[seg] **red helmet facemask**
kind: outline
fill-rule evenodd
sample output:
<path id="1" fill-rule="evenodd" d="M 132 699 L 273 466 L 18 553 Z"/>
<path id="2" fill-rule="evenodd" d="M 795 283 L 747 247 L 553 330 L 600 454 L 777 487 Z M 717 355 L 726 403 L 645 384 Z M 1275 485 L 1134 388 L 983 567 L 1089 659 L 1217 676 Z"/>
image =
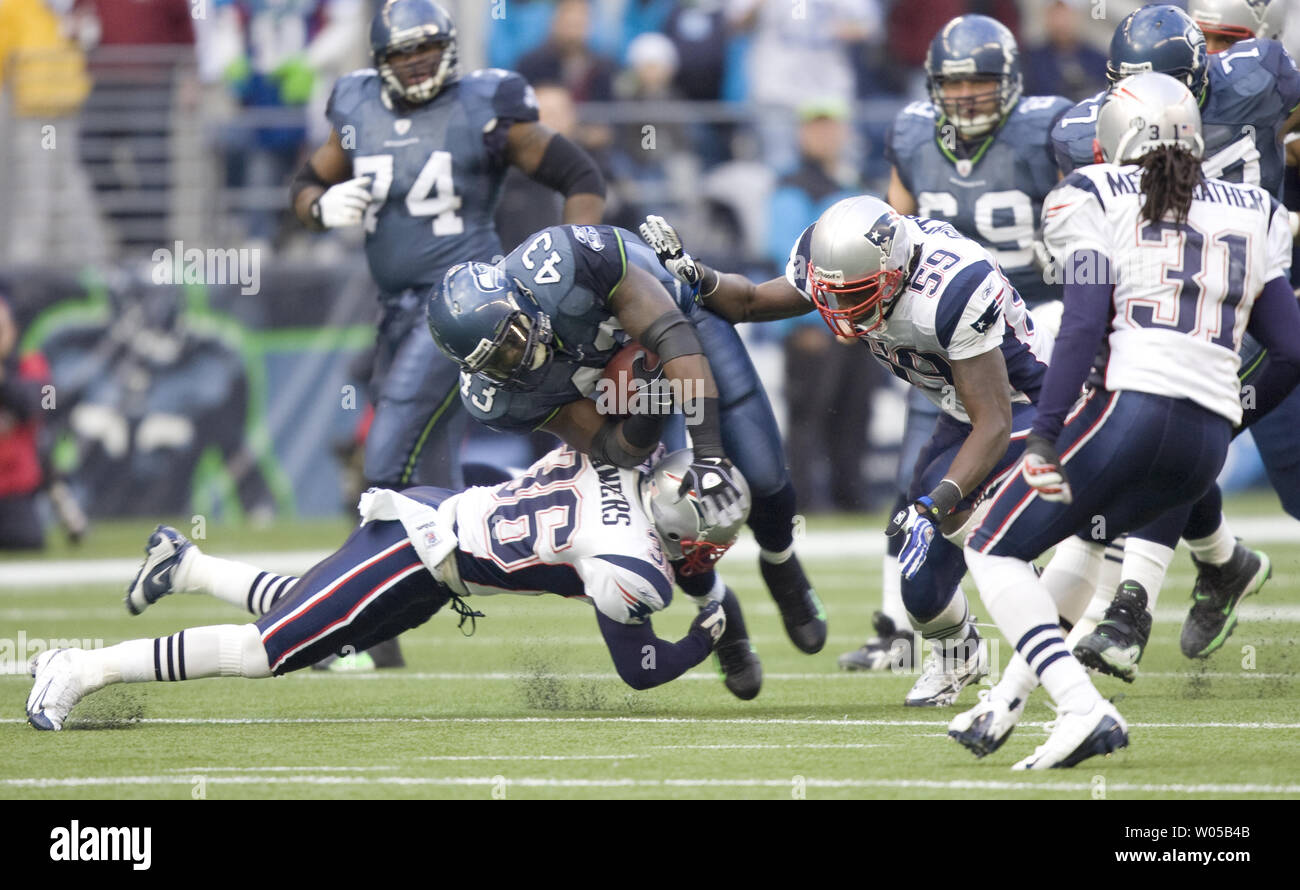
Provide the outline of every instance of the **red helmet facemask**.
<path id="1" fill-rule="evenodd" d="M 883 270 L 864 278 L 837 284 L 822 279 L 813 267 L 809 275 L 814 303 L 830 329 L 837 336 L 854 337 L 874 330 L 884 323 L 884 303 L 893 298 L 900 286 L 904 270 Z M 862 293 L 861 301 L 846 307 L 844 297 Z M 827 295 L 833 295 L 841 308 L 831 307 Z M 868 321 L 874 310 L 874 321 Z"/>
<path id="2" fill-rule="evenodd" d="M 712 570 L 717 561 L 730 549 L 731 545 L 719 545 L 704 541 L 682 540 L 680 545 L 683 556 L 681 561 L 677 566 L 677 571 L 683 575 L 697 575 Z"/>

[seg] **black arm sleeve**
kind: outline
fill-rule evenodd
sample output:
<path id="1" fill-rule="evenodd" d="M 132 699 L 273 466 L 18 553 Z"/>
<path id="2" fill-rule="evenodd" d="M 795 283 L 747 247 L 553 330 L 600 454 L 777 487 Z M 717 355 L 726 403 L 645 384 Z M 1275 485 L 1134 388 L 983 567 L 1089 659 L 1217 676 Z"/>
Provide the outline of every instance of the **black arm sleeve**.
<path id="1" fill-rule="evenodd" d="M 676 643 L 657 638 L 649 619 L 641 624 L 621 624 L 596 611 L 600 629 L 619 675 L 628 685 L 638 690 L 647 689 L 669 682 L 705 660 L 712 650 L 712 642 L 707 630 L 694 626 L 686 636 Z"/>
<path id="2" fill-rule="evenodd" d="M 1268 282 L 1253 307 L 1248 326 L 1249 333 L 1268 349 L 1265 366 L 1250 384 L 1254 389 L 1249 399 L 1243 398 L 1244 409 L 1242 427 L 1248 426 L 1271 410 L 1290 394 L 1300 380 L 1300 307 L 1288 282 L 1281 276 Z"/>
<path id="3" fill-rule="evenodd" d="M 605 197 L 605 183 L 602 174 L 592 158 L 580 147 L 559 133 L 551 136 L 538 167 L 531 175 L 532 179 L 568 197 L 575 194 L 594 194 Z"/>

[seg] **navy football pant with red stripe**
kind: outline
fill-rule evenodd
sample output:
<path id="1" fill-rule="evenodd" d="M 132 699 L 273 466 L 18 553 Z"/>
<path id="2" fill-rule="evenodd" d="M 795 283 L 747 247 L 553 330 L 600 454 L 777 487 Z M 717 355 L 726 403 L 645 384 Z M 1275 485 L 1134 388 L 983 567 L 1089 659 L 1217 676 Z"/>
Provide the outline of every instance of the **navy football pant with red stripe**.
<path id="1" fill-rule="evenodd" d="M 932 541 L 925 561 L 912 579 L 904 578 L 901 583 L 902 598 L 908 613 L 918 621 L 926 622 L 938 615 L 947 607 L 966 571 L 965 559 L 961 548 L 937 534 Z M 973 428 L 942 413 L 935 424 L 932 434 L 920 452 L 908 491 L 908 503 L 934 489 L 947 474 L 953 460 Z M 989 490 L 994 489 L 1022 457 L 1027 432 L 1032 426 L 1036 413 L 1034 405 L 1013 405 L 1012 438 L 1005 453 L 980 487 L 966 495 L 956 509 L 969 510 Z M 901 540 L 905 535 L 897 535 L 894 540 Z"/>
<path id="2" fill-rule="evenodd" d="M 425 622 L 450 599 L 450 590 L 433 579 L 413 549 L 400 521 L 377 521 L 358 527 L 336 553 L 311 568 L 273 609 L 256 621 L 273 675 L 278 675 L 309 666 L 332 654 L 360 652 Z"/>
<path id="3" fill-rule="evenodd" d="M 1233 428 L 1225 418 L 1192 402 L 1133 391 L 1115 392 L 1095 390 L 1065 425 L 1056 445 L 1074 498 L 1070 505 L 1047 501 L 1035 493 L 1017 471 L 993 499 L 990 511 L 966 543 L 978 552 L 1030 561 L 1072 534 L 1093 542 L 1108 542 L 1122 534 L 1153 522 L 1168 510 L 1194 502 L 1212 485 L 1225 459 Z"/>

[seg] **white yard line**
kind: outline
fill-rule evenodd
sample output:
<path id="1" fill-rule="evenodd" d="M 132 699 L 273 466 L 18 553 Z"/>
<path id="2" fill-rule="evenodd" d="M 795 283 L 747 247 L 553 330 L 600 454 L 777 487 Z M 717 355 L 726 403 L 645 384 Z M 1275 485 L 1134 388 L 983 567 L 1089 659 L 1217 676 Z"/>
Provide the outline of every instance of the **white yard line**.
<path id="1" fill-rule="evenodd" d="M 206 779 L 209 787 L 228 785 L 363 785 L 455 787 L 579 788 L 600 789 L 653 788 L 754 788 L 791 789 L 797 780 L 792 778 L 760 778 L 570 779 L 543 777 L 462 776 L 444 777 L 403 776 L 244 775 L 234 774 Z M 1038 791 L 1092 793 L 1092 782 L 973 780 L 827 779 L 801 776 L 803 789 L 920 789 L 944 791 Z M 1239 794 L 1300 795 L 1300 785 L 1274 785 L 1245 783 L 1180 784 L 1107 782 L 1107 792 L 1131 792 L 1193 794 Z M 56 788 L 131 785 L 193 785 L 191 777 L 168 775 L 160 776 L 128 776 L 42 777 L 0 779 L 0 786 L 19 788 Z"/>
<path id="2" fill-rule="evenodd" d="M 621 717 L 357 717 L 237 718 L 145 718 L 128 722 L 146 725 L 350 725 L 373 724 L 629 724 L 703 725 L 753 725 L 879 727 L 947 727 L 947 721 L 889 720 L 837 718 L 708 718 L 686 717 Z M 1131 728 L 1203 729 L 1300 730 L 1300 723 L 1258 722 L 1198 722 L 1181 723 L 1173 722 L 1158 723 L 1128 722 Z M 0 724 L 21 724 L 27 722 L 20 718 L 0 718 Z M 1046 722 L 1024 721 L 1017 726 L 1043 728 Z"/>

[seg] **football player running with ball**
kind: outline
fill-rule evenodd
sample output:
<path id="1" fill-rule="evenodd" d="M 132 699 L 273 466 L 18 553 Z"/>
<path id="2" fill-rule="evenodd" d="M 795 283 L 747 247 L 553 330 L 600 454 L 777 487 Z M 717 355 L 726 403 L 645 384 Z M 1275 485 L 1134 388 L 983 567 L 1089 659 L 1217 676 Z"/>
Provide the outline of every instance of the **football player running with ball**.
<path id="1" fill-rule="evenodd" d="M 160 526 L 149 539 L 144 562 L 127 594 L 136 614 L 173 592 L 211 595 L 258 616 L 252 624 L 193 627 L 162 638 L 135 640 L 100 649 L 59 649 L 39 654 L 32 662 L 33 687 L 26 706 L 30 724 L 40 730 L 60 730 L 79 700 L 105 686 L 127 682 L 168 682 L 230 676 L 264 678 L 306 668 L 333 652 L 359 651 L 423 623 L 447 603 L 466 620 L 481 617 L 463 598 L 509 593 L 583 598 L 594 605 L 597 623 L 620 678 L 637 690 L 669 682 L 705 660 L 727 628 L 725 605 L 711 602 L 698 613 L 685 637 L 676 642 L 657 638 L 649 616 L 670 604 L 674 559 L 693 567 L 711 567 L 733 543 L 748 510 L 748 494 L 740 480 L 735 510 L 722 520 L 709 521 L 695 491 L 680 492 L 680 481 L 694 463 L 690 452 L 680 451 L 632 470 L 599 463 L 568 448 L 558 448 L 509 483 L 455 492 L 440 488 L 370 489 L 360 501 L 361 524 L 338 550 L 300 577 L 280 576 L 243 563 L 208 555 L 173 529 Z"/>
<path id="2" fill-rule="evenodd" d="M 1018 653 L 997 686 L 950 724 L 950 734 L 980 757 L 997 749 L 1011 732 L 1032 688 L 1041 682 L 1056 704 L 1058 717 L 1049 738 L 1014 769 L 1065 767 L 1128 745 L 1126 723 L 1112 704 L 1103 699 L 1064 641 L 1059 619 L 1076 620 L 1093 591 L 1085 573 L 1045 572 L 1040 580 L 1030 561 L 1070 536 L 1096 562 L 1108 541 L 1179 507 L 1184 512 L 1214 482 L 1243 411 L 1239 393 L 1237 348 L 1247 329 L 1269 349 L 1274 367 L 1292 386 L 1300 377 L 1300 309 L 1285 274 L 1292 246 L 1288 212 L 1260 187 L 1204 178 L 1201 162 L 1204 144 L 1196 99 L 1183 83 L 1160 73 L 1145 73 L 1117 82 L 1098 112 L 1097 136 L 1104 162 L 1070 174 L 1050 195 L 1043 217 L 1048 246 L 1066 265 L 1064 314 L 1023 463 L 993 499 L 966 545 L 966 560 L 987 609 Z M 1110 348 L 1103 381 L 1082 398 L 1078 395 L 1104 340 Z"/>
<path id="3" fill-rule="evenodd" d="M 647 236 L 671 271 L 698 281 L 704 305 L 731 322 L 776 320 L 818 310 L 836 336 L 859 338 L 888 369 L 923 392 L 942 412 L 921 453 L 909 484 L 908 503 L 895 514 L 885 533 L 899 536 L 903 605 L 934 650 L 904 704 L 916 706 L 951 706 L 965 686 L 987 673 L 986 657 L 959 583 L 966 570 L 960 545 L 974 505 L 1002 480 L 1019 456 L 1047 364 L 1039 357 L 1050 350 L 1050 338 L 1036 330 L 1024 303 L 986 250 L 941 220 L 903 216 L 875 197 L 856 197 L 836 203 L 803 232 L 792 249 L 785 276 L 757 285 L 740 275 L 719 273 L 684 254 L 677 234 L 661 218 L 650 217 Z"/>

